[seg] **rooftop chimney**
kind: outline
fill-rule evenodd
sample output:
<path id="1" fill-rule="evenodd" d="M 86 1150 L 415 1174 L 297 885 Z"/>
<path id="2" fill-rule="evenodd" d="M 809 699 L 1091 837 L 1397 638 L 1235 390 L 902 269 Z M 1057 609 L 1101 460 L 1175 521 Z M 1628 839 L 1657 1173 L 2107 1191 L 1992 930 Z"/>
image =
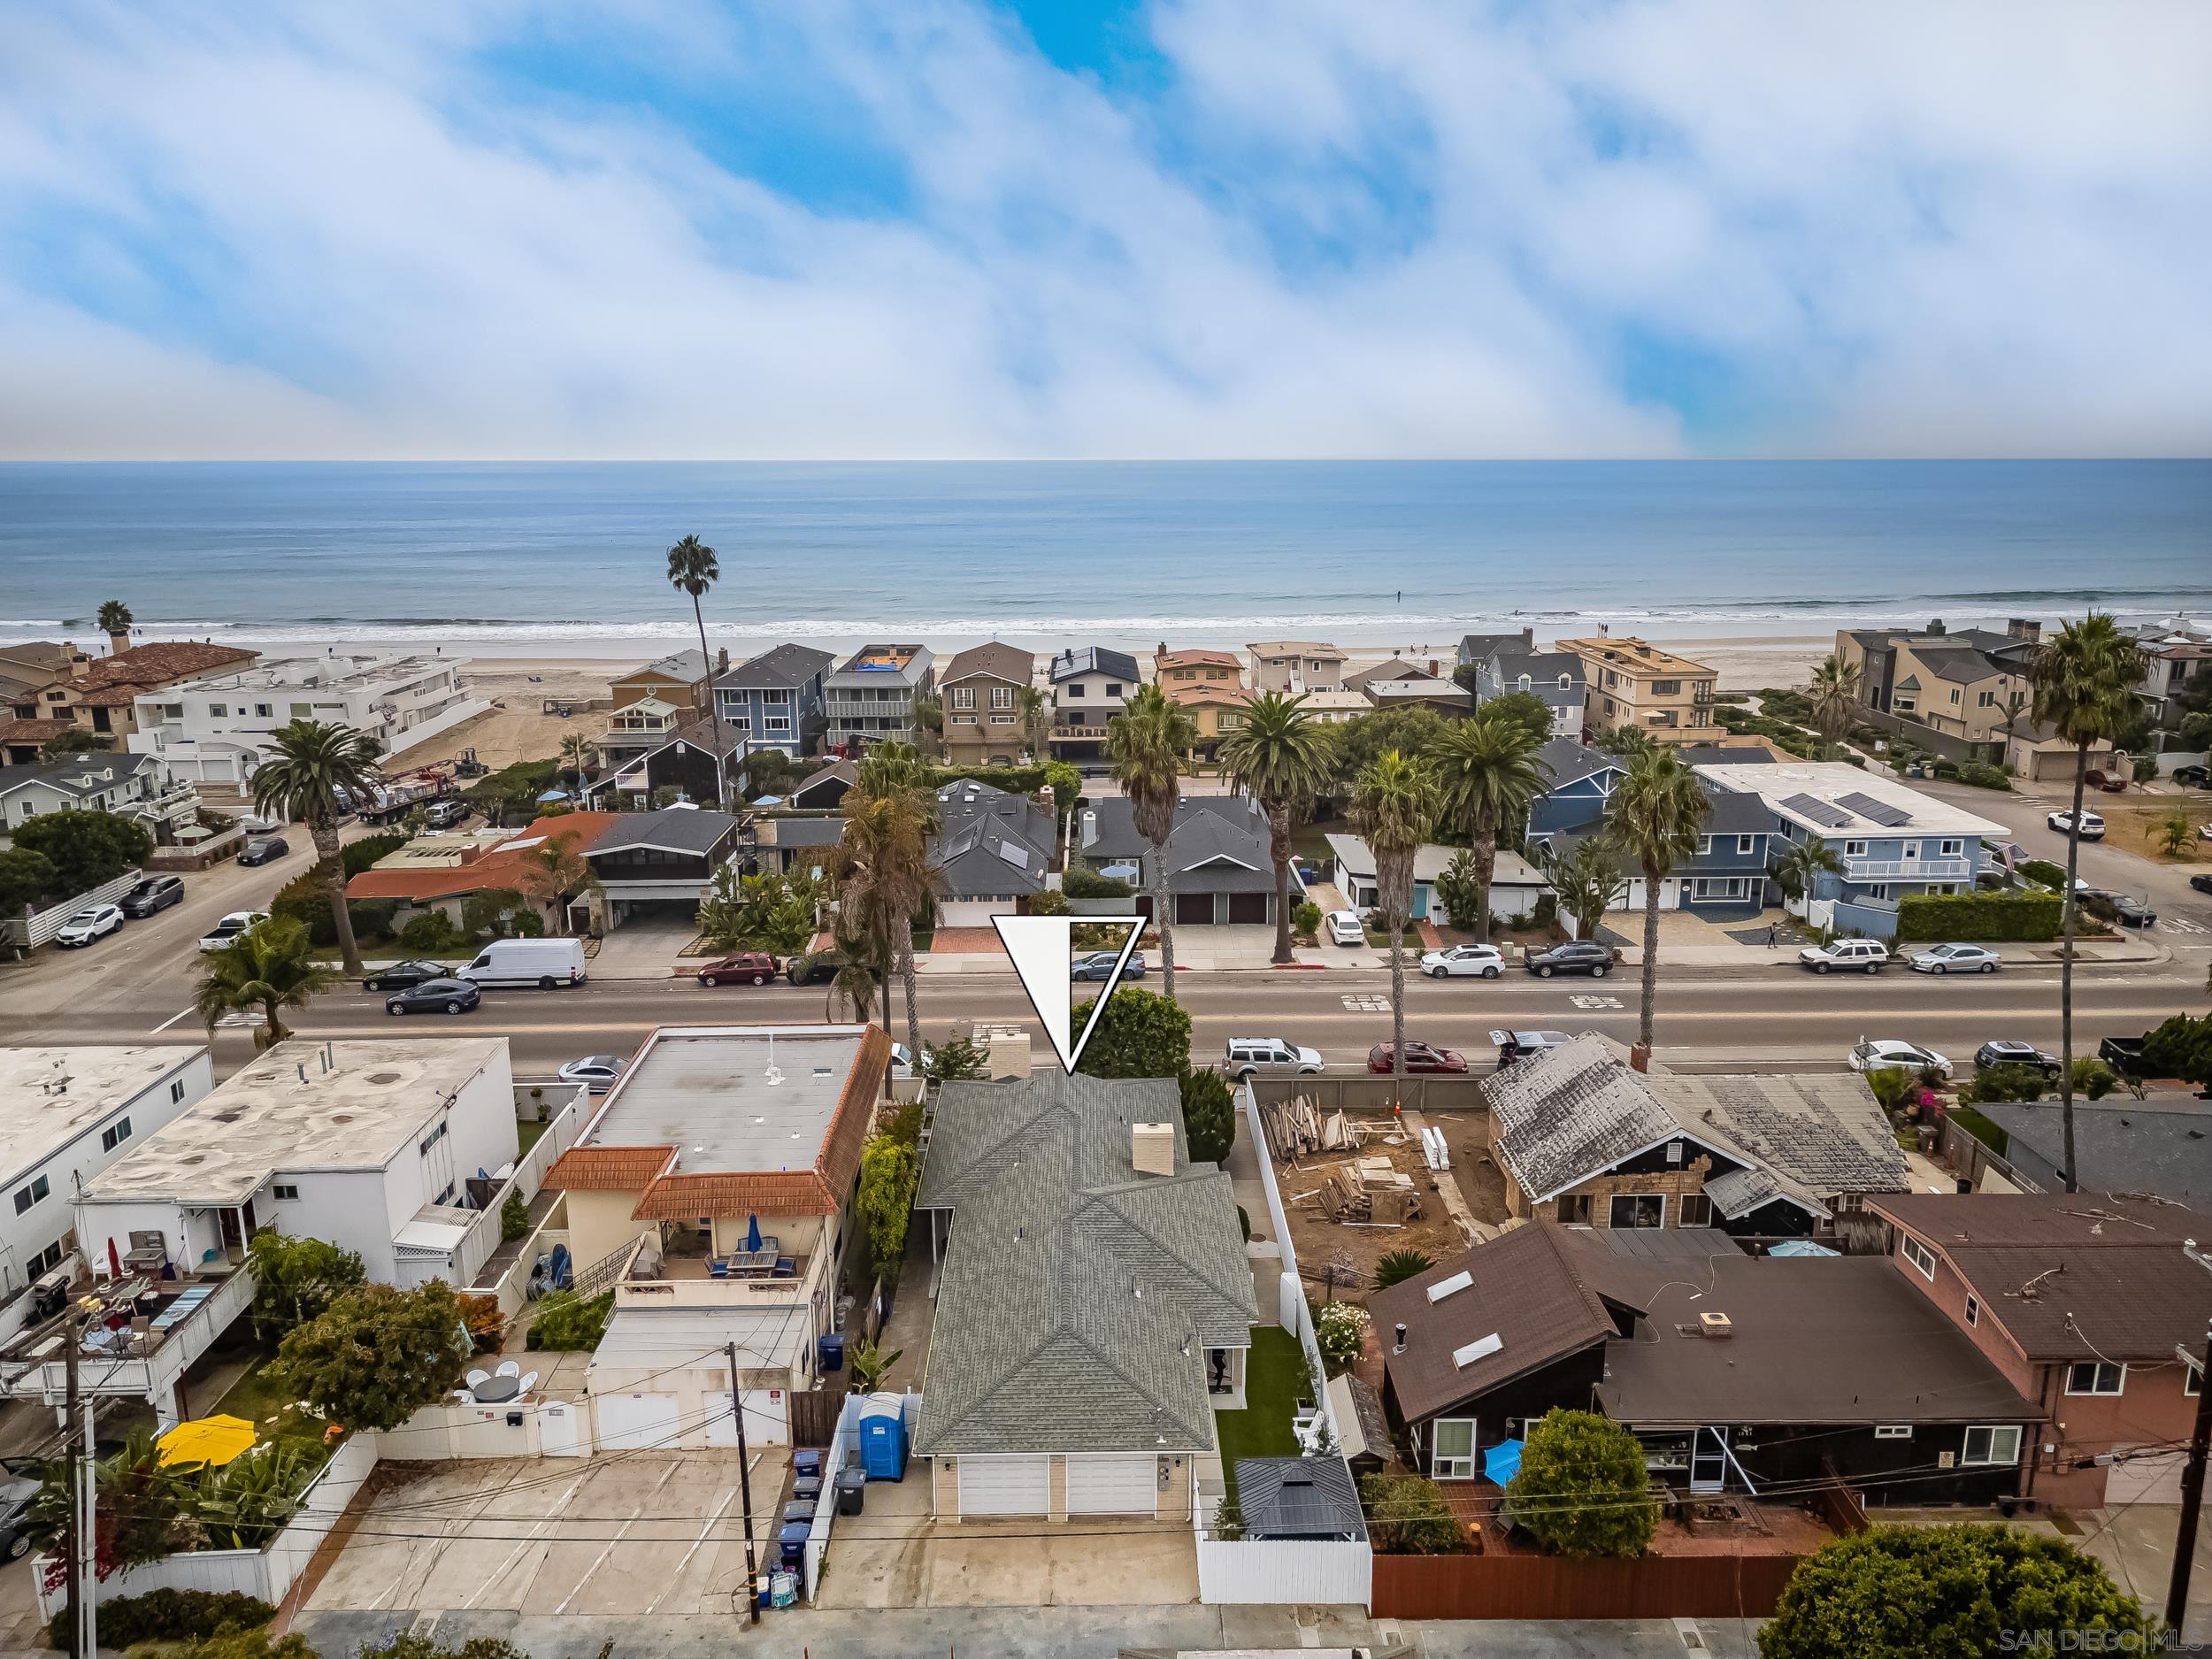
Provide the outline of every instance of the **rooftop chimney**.
<path id="1" fill-rule="evenodd" d="M 1929 637 L 1941 637 L 1947 634 L 1947 627 L 1942 618 L 1932 618 L 1925 632 Z"/>
<path id="2" fill-rule="evenodd" d="M 1732 1323 L 1726 1312 L 1705 1311 L 1699 1314 L 1699 1325 L 1701 1334 L 1708 1339 L 1724 1340 L 1732 1338 Z"/>
<path id="3" fill-rule="evenodd" d="M 2008 638 L 2030 643 L 2039 642 L 2041 623 L 2038 620 L 2015 618 L 2008 619 L 2005 631 Z"/>
<path id="4" fill-rule="evenodd" d="M 718 648 L 716 661 L 716 672 L 719 674 L 727 672 L 730 665 L 729 653 L 726 647 Z"/>
<path id="5" fill-rule="evenodd" d="M 1405 1351 L 1408 1331 L 1407 1325 L 1402 1322 L 1395 1324 L 1393 1353 L 1402 1353 Z"/>
<path id="6" fill-rule="evenodd" d="M 990 1080 L 1026 1079 L 1031 1074 L 1030 1039 L 1025 1031 L 994 1033 L 989 1039 L 987 1048 L 987 1071 Z"/>
<path id="7" fill-rule="evenodd" d="M 1086 808 L 1081 816 L 1081 845 L 1087 849 L 1094 844 L 1098 837 L 1097 814 L 1094 810 Z"/>
<path id="8" fill-rule="evenodd" d="M 1174 1132 L 1172 1124 L 1137 1122 L 1132 1125 L 1132 1156 L 1133 1170 L 1140 1174 L 1171 1177 L 1174 1174 Z"/>
<path id="9" fill-rule="evenodd" d="M 1525 626 L 1520 632 L 1521 637 L 1524 646 L 1532 649 L 1533 640 L 1532 635 L 1532 626 Z"/>
<path id="10" fill-rule="evenodd" d="M 1629 1053 L 1629 1060 L 1632 1069 L 1640 1072 L 1648 1071 L 1650 1057 L 1650 1049 L 1640 1042 L 1631 1047 Z"/>

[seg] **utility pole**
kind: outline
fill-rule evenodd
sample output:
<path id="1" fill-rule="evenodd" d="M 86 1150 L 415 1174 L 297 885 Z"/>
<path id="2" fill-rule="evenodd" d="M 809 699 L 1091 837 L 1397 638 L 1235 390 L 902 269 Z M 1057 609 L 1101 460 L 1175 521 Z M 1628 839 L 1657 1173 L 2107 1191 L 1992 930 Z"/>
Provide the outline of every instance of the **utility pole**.
<path id="1" fill-rule="evenodd" d="M 2184 1626 L 2193 1555 L 2207 1474 L 2208 1450 L 2212 1448 L 2212 1325 L 2208 1325 L 2201 1368 L 2199 1371 L 2199 1394 L 2188 1455 L 2182 1479 L 2181 1510 L 2165 1616 L 2166 1623 L 2179 1641 Z"/>
<path id="2" fill-rule="evenodd" d="M 758 1583 L 748 1453 L 742 1412 L 742 1392 L 739 1371 L 736 1343 L 733 1341 L 726 1345 L 732 1384 L 733 1413 L 735 1419 L 740 1461 L 741 1492 L 747 1570 L 747 1599 L 749 1624 L 758 1625 Z"/>
<path id="3" fill-rule="evenodd" d="M 78 1328 L 73 1305 L 65 1310 L 64 1333 L 65 1396 L 63 1410 L 64 1453 L 69 1472 L 70 1525 L 66 1537 L 65 1582 L 72 1659 L 89 1659 L 83 1647 L 84 1624 L 81 1602 L 88 1598 L 81 1581 L 84 1519 L 84 1508 L 79 1484 L 83 1468 L 73 1440 L 78 1430 L 80 1396 Z"/>
<path id="4" fill-rule="evenodd" d="M 82 1439 L 81 1473 L 83 1522 L 80 1536 L 83 1546 L 79 1574 L 83 1624 L 81 1659 L 97 1659 L 96 1532 L 96 1476 L 95 1417 L 96 1396 L 87 1394 L 82 1402 Z M 76 1347 L 73 1312 L 71 1347 Z"/>

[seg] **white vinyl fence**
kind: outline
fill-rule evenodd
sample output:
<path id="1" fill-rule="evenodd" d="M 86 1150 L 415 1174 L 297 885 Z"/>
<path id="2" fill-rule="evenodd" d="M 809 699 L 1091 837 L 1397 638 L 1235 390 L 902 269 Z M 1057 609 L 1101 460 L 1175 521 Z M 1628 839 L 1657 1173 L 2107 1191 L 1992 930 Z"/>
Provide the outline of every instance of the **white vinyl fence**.
<path id="1" fill-rule="evenodd" d="M 837 1475 L 845 1468 L 858 1462 L 861 1456 L 857 1425 L 861 1411 L 872 1395 L 849 1393 L 844 1400 L 833 1442 L 824 1461 L 821 1492 L 805 1550 L 802 1598 L 811 1602 L 821 1576 L 822 1565 L 833 1525 Z M 909 1389 L 902 1398 L 902 1412 L 910 1447 L 918 1422 L 921 1395 Z M 906 1478 L 929 1479 L 931 1473 L 910 1455 Z"/>
<path id="2" fill-rule="evenodd" d="M 23 949 L 35 949 L 50 942 L 64 923 L 81 910 L 115 902 L 143 879 L 142 871 L 135 869 L 46 910 L 32 912 L 0 923 L 0 941 L 11 942 Z"/>

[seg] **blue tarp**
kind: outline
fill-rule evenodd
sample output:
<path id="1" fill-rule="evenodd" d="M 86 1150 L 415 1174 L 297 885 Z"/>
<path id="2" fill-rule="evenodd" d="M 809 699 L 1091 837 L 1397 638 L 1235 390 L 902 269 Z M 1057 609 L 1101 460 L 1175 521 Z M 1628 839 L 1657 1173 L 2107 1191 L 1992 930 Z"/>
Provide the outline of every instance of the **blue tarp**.
<path id="1" fill-rule="evenodd" d="M 1485 1475 L 1493 1482 L 1502 1486 L 1507 1485 L 1520 1470 L 1524 1442 L 1516 1440 L 1503 1441 L 1487 1449 L 1484 1455 Z"/>
<path id="2" fill-rule="evenodd" d="M 1792 1240 L 1769 1248 L 1768 1254 L 1772 1256 L 1798 1257 L 1834 1256 L 1840 1253 L 1834 1249 L 1809 1240 Z"/>

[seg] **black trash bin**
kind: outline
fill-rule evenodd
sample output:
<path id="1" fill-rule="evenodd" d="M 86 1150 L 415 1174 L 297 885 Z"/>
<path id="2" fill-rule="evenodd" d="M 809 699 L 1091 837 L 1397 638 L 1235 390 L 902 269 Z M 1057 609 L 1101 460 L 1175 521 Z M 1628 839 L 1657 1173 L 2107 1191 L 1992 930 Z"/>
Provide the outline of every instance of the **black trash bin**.
<path id="1" fill-rule="evenodd" d="M 787 1525 L 795 1523 L 810 1525 L 815 1517 L 817 1504 L 811 1500 L 795 1499 L 784 1503 L 781 1517 L 782 1523 Z"/>
<path id="2" fill-rule="evenodd" d="M 793 1496 L 798 1499 L 818 1500 L 821 1494 L 822 1482 L 818 1477 L 801 1476 L 795 1479 L 793 1484 Z"/>
<path id="3" fill-rule="evenodd" d="M 837 1511 L 840 1515 L 852 1516 L 863 1513 L 867 1476 L 864 1469 L 855 1466 L 849 1466 L 840 1471 L 836 1479 Z"/>

